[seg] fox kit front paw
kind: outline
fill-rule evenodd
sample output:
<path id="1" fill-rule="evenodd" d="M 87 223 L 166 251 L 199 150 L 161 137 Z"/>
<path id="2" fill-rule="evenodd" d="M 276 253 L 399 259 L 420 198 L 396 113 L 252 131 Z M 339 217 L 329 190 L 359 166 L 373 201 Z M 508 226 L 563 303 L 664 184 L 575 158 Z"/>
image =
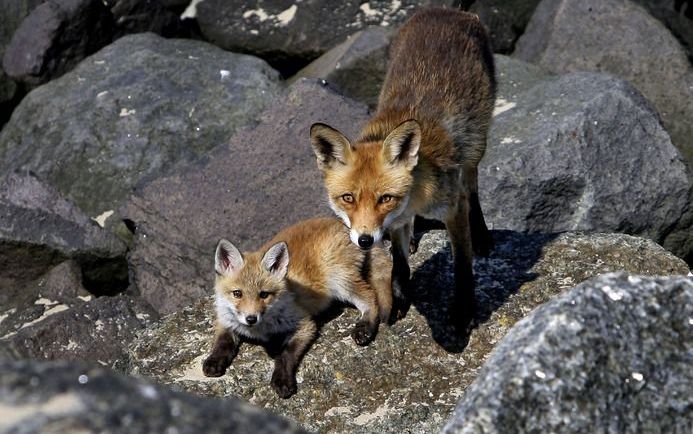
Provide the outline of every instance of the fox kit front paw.
<path id="1" fill-rule="evenodd" d="M 224 375 L 229 365 L 226 359 L 227 358 L 211 355 L 205 359 L 203 363 L 203 372 L 205 376 L 210 377 L 219 377 Z"/>
<path id="2" fill-rule="evenodd" d="M 373 340 L 375 338 L 378 326 L 377 324 L 374 326 L 365 322 L 360 322 L 355 325 L 351 335 L 356 344 L 360 346 L 365 346 L 371 343 Z"/>
<path id="3" fill-rule="evenodd" d="M 295 377 L 293 374 L 284 369 L 277 367 L 273 373 L 271 381 L 271 385 L 273 389 L 279 397 L 285 399 L 289 398 L 297 392 L 297 385 Z"/>

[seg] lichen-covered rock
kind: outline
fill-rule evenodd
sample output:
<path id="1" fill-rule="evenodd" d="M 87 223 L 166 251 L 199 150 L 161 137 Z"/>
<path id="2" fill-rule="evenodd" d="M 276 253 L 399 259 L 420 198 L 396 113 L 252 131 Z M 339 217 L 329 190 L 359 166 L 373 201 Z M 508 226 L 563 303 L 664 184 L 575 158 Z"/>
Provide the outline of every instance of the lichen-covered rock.
<path id="1" fill-rule="evenodd" d="M 621 433 L 658 432 L 687 432 L 691 425 L 693 374 L 693 334 L 691 323 L 693 316 L 693 277 L 649 277 L 614 273 L 597 277 L 579 285 L 565 294 L 545 304 L 517 323 L 496 347 L 473 384 L 469 387 L 445 429 L 445 433 L 528 432 L 598 432 Z"/>
<path id="2" fill-rule="evenodd" d="M 196 434 L 200 433 L 219 434 L 223 433 L 254 434 L 258 433 L 279 434 L 289 434 L 305 432 L 293 423 L 235 399 L 209 399 L 178 392 L 137 379 L 117 374 L 106 369 L 70 362 L 49 363 L 32 361 L 20 362 L 0 361 L 0 408 L 2 412 L 0 423 L 0 432 L 7 433 L 23 432 L 118 433 L 142 434 L 157 433 Z"/>
<path id="3" fill-rule="evenodd" d="M 359 125 L 366 119 L 367 110 L 365 106 L 344 98 L 316 81 L 304 79 L 296 83 L 270 108 L 260 116 L 260 122 L 255 128 L 244 130 L 233 136 L 229 144 L 223 144 L 211 151 L 204 160 L 190 164 L 141 188 L 119 213 L 136 224 L 135 244 L 129 255 L 132 281 L 142 297 L 161 313 L 170 313 L 211 292 L 209 273 L 214 267 L 210 261 L 219 238 L 226 237 L 245 250 L 255 249 L 289 223 L 320 214 L 332 214 L 326 204 L 322 182 L 309 141 L 309 127 L 314 122 L 329 122 L 351 134 L 355 134 Z"/>
<path id="4" fill-rule="evenodd" d="M 249 1 L 231 0 L 205 0 L 196 5 L 196 17 L 203 35 L 206 39 L 227 50 L 253 54 L 263 58 L 284 73 L 290 75 L 315 58 L 345 40 L 347 36 L 370 25 L 389 27 L 401 24 L 421 6 L 432 4 L 453 6 L 456 2 L 449 0 L 404 0 L 400 1 L 380 0 L 306 0 L 299 2 L 292 0 L 282 0 L 269 2 L 260 0 Z"/>
<path id="5" fill-rule="evenodd" d="M 693 168 L 693 102 L 693 68 L 685 51 L 673 35 L 656 19 L 641 7 L 628 0 L 544 0 L 538 6 L 527 27 L 525 34 L 519 39 L 513 56 L 523 60 L 535 63 L 559 73 L 578 71 L 597 71 L 611 73 L 631 82 L 655 105 L 672 140 Z"/>
<path id="6" fill-rule="evenodd" d="M 16 109 L 11 119 L 0 134 L 0 173 L 18 169 L 32 170 L 87 212 L 95 216 L 113 209 L 131 194 L 133 187 L 143 179 L 157 176 L 180 162 L 198 158 L 211 148 L 225 142 L 239 128 L 252 125 L 256 117 L 279 93 L 278 74 L 263 61 L 254 57 L 230 53 L 200 41 L 166 39 L 147 33 L 124 37 L 84 60 L 72 71 L 30 92 Z"/>
<path id="7" fill-rule="evenodd" d="M 651 241 L 620 234 L 591 234 L 533 235 L 507 231 L 493 231 L 496 247 L 490 257 L 477 260 L 475 264 L 480 325 L 471 335 L 468 341 L 457 338 L 445 321 L 445 312 L 453 291 L 452 260 L 445 232 L 435 231 L 423 236 L 417 252 L 412 258 L 414 304 L 407 317 L 390 327 L 382 326 L 376 340 L 367 347 L 357 347 L 349 335 L 357 315 L 352 308 L 324 326 L 318 339 L 303 361 L 298 373 L 298 393 L 289 400 L 280 400 L 269 385 L 273 362 L 260 347 L 245 344 L 224 377 L 204 378 L 200 365 L 210 349 L 212 337 L 212 301 L 208 298 L 165 318 L 155 326 L 145 329 L 130 351 L 130 372 L 200 394 L 218 396 L 238 396 L 298 421 L 308 429 L 323 432 L 380 432 L 384 433 L 421 432 L 438 432 L 451 414 L 458 399 L 473 380 L 490 351 L 512 326 L 535 307 L 586 278 L 605 272 L 623 269 L 644 274 L 687 274 L 687 265 Z M 210 271 L 207 279 L 211 283 L 214 274 Z"/>
<path id="8" fill-rule="evenodd" d="M 691 187 L 685 164 L 649 102 L 629 83 L 605 74 L 587 73 L 572 73 L 560 76 L 548 76 L 521 62 L 497 56 L 499 60 L 499 92 L 495 116 L 486 153 L 480 164 L 479 192 L 483 210 L 488 222 L 495 228 L 549 232 L 570 230 L 611 231 L 642 235 L 659 242 L 666 241 L 665 247 L 684 258 L 693 250 L 693 230 L 690 219 L 685 218 L 690 202 Z M 679 238 L 667 238 L 672 231 L 678 231 Z"/>
<path id="9" fill-rule="evenodd" d="M 393 32 L 391 28 L 372 26 L 351 35 L 345 41 L 330 50 L 299 71 L 290 81 L 303 77 L 324 79 L 337 87 L 342 94 L 357 101 L 367 104 L 372 108 L 377 106 L 378 98 L 387 69 L 388 58 L 387 53 Z"/>
<path id="10" fill-rule="evenodd" d="M 88 290 L 97 293 L 113 293 L 123 290 L 127 283 L 127 265 L 125 261 L 126 246 L 110 232 L 85 215 L 70 202 L 64 199 L 52 188 L 43 183 L 31 174 L 23 173 L 8 174 L 0 187 L 0 288 L 4 293 L 23 282 L 34 279 L 51 267 L 68 258 L 74 259 L 80 265 Z"/>

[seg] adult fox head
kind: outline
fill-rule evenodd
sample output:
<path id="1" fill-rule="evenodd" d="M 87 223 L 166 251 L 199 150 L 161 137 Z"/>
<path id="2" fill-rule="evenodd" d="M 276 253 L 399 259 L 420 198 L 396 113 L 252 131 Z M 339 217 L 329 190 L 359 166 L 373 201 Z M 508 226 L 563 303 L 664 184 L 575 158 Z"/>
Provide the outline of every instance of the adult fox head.
<path id="1" fill-rule="evenodd" d="M 215 286 L 217 309 L 220 318 L 231 324 L 239 323 L 244 326 L 251 327 L 261 323 L 264 315 L 280 297 L 286 289 L 286 278 L 289 261 L 289 254 L 287 245 L 283 241 L 272 246 L 265 252 L 256 252 L 243 254 L 229 241 L 222 239 L 218 244 L 215 255 L 215 261 L 216 281 Z"/>
<path id="2" fill-rule="evenodd" d="M 351 230 L 350 239 L 362 248 L 368 249 L 375 243 L 380 242 L 385 231 L 390 225 L 407 207 L 413 180 L 412 171 L 417 164 L 421 137 L 421 128 L 416 120 L 407 120 L 399 125 L 383 140 L 362 140 L 354 145 L 340 132 L 325 124 L 317 123 L 311 127 L 311 143 L 317 158 L 318 165 L 323 173 L 330 206 Z"/>

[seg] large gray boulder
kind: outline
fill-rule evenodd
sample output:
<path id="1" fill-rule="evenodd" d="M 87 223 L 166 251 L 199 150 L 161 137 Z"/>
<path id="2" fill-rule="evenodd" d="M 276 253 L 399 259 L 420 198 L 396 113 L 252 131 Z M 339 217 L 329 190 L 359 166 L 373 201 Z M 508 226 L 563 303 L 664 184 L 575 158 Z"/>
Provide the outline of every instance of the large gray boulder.
<path id="1" fill-rule="evenodd" d="M 232 133 L 243 127 L 252 125 L 258 113 L 279 95 L 278 73 L 260 59 L 227 52 L 200 41 L 164 39 L 153 34 L 139 34 L 124 37 L 83 61 L 71 72 L 30 92 L 18 107 L 0 135 L 0 173 L 16 169 L 30 169 L 53 185 L 63 194 L 93 216 L 114 208 L 130 195 L 134 186 L 143 179 L 157 176 L 180 162 L 195 159 L 216 145 L 226 142 Z"/>
<path id="2" fill-rule="evenodd" d="M 632 0 L 645 8 L 651 14 L 662 22 L 677 38 L 688 51 L 689 59 L 693 60 L 693 3 L 689 0 L 676 0 L 672 1 L 650 0 Z"/>
<path id="3" fill-rule="evenodd" d="M 296 83 L 270 108 L 260 116 L 260 122 L 255 128 L 243 130 L 232 137 L 229 143 L 218 146 L 203 159 L 150 183 L 138 191 L 120 213 L 137 227 L 134 246 L 129 255 L 132 282 L 144 298 L 161 313 L 170 313 L 202 296 L 210 293 L 209 274 L 215 247 L 220 238 L 226 237 L 247 251 L 257 248 L 288 223 L 320 214 L 329 214 L 321 178 L 309 142 L 309 127 L 314 122 L 328 122 L 352 135 L 366 118 L 366 107 L 344 98 L 317 81 L 302 80 Z"/>
<path id="4" fill-rule="evenodd" d="M 531 17 L 533 12 L 540 0 L 467 0 L 459 2 L 463 5 L 471 3 L 468 10 L 479 15 L 481 21 L 488 29 L 493 51 L 496 53 L 503 53 L 508 54 L 513 51 L 516 41 L 523 33 Z"/>
<path id="5" fill-rule="evenodd" d="M 203 35 L 206 39 L 227 50 L 250 53 L 261 57 L 288 76 L 313 59 L 345 40 L 349 35 L 370 25 L 389 27 L 401 24 L 421 6 L 432 4 L 453 6 L 456 2 L 451 0 L 404 0 L 400 1 L 378 0 L 363 1 L 359 0 L 307 0 L 300 2 L 289 0 L 268 1 L 206 0 L 196 4 L 196 18 Z"/>
<path id="6" fill-rule="evenodd" d="M 114 22 L 104 2 L 100 0 L 64 0 L 60 2 L 47 1 L 36 7 L 21 24 L 14 34 L 2 59 L 3 70 L 13 79 L 31 84 L 39 84 L 61 75 L 72 68 L 85 57 L 93 53 L 110 42 L 113 34 Z"/>
<path id="7" fill-rule="evenodd" d="M 164 319 L 145 330 L 130 350 L 131 372 L 199 394 L 215 396 L 236 396 L 296 420 L 308 429 L 318 432 L 385 433 L 438 433 L 466 388 L 475 378 L 488 354 L 513 325 L 535 307 L 586 279 L 605 272 L 623 269 L 644 274 L 687 274 L 687 265 L 651 241 L 620 234 L 590 234 L 535 235 L 506 231 L 493 231 L 497 247 L 489 258 L 478 259 L 475 264 L 480 327 L 473 331 L 468 341 L 456 337 L 446 322 L 446 310 L 454 287 L 449 243 L 444 231 L 435 231 L 424 235 L 412 260 L 414 301 L 407 317 L 390 327 L 382 326 L 376 339 L 367 347 L 357 347 L 349 335 L 358 314 L 351 308 L 323 327 L 320 336 L 304 359 L 298 372 L 298 393 L 289 400 L 279 399 L 269 385 L 273 362 L 261 347 L 245 344 L 226 374 L 219 378 L 203 377 L 201 363 L 211 349 L 213 308 L 211 296 Z M 210 251 L 207 281 L 210 286 L 213 280 Z"/>
<path id="8" fill-rule="evenodd" d="M 96 294 L 121 292 L 127 285 L 126 245 L 110 232 L 85 215 L 70 202 L 64 199 L 53 189 L 30 174 L 22 173 L 8 174 L 0 187 L 0 292 L 6 292 L 22 283 L 36 278 L 53 266 L 69 258 L 78 264 L 88 289 Z"/>
<path id="9" fill-rule="evenodd" d="M 366 104 L 372 108 L 376 107 L 379 95 L 387 69 L 388 59 L 388 50 L 394 31 L 388 27 L 372 26 L 350 35 L 345 41 L 328 51 L 295 74 L 289 81 L 292 82 L 302 77 L 324 79 L 334 86 L 344 95 L 355 100 Z"/>
<path id="10" fill-rule="evenodd" d="M 221 400 L 197 397 L 148 383 L 138 379 L 117 374 L 106 369 L 75 363 L 16 362 L 0 361 L 0 406 L 3 410 L 0 428 L 1 433 L 32 432 L 128 433 L 135 434 L 162 433 L 195 434 L 200 433 L 276 434 L 305 432 L 293 423 L 235 399 Z"/>
<path id="11" fill-rule="evenodd" d="M 515 325 L 494 350 L 473 384 L 469 387 L 444 431 L 448 433 L 523 432 L 596 432 L 623 433 L 656 432 L 668 433 L 687 432 L 691 426 L 693 376 L 692 361 L 693 277 L 648 277 L 615 273 L 591 279 L 537 309 Z"/>
<path id="12" fill-rule="evenodd" d="M 544 0 L 539 4 L 513 54 L 517 58 L 538 64 L 559 73 L 583 70 L 606 72 L 616 75 L 631 82 L 655 105 L 669 134 L 691 167 L 693 167 L 693 98 L 693 68 L 685 51 L 673 35 L 656 19 L 641 7 L 628 0 Z"/>
<path id="13" fill-rule="evenodd" d="M 486 154 L 480 165 L 480 197 L 485 216 L 492 227 L 547 232 L 571 230 L 614 231 L 642 235 L 657 241 L 684 258 L 693 250 L 693 231 L 688 213 L 691 187 L 684 162 L 663 128 L 651 104 L 629 83 L 609 75 L 593 73 L 572 73 L 560 76 L 547 76 L 537 68 L 497 55 L 499 87 L 496 111 Z"/>

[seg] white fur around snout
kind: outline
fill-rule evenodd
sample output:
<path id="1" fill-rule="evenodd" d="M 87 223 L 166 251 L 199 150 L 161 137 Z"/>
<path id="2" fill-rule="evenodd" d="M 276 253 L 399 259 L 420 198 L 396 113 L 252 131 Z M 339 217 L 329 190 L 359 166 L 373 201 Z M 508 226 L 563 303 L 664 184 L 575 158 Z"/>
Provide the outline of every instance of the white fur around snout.
<path id="1" fill-rule="evenodd" d="M 373 237 L 374 241 L 373 245 L 379 244 L 382 240 L 384 232 L 382 228 L 379 228 L 373 232 L 368 234 Z M 367 233 L 359 233 L 356 229 L 352 228 L 349 233 L 350 239 L 354 244 L 359 245 L 358 238 L 362 235 Z"/>
<path id="2" fill-rule="evenodd" d="M 240 312 L 236 309 L 235 305 L 222 295 L 216 292 L 215 305 L 218 320 L 222 326 L 240 335 L 253 339 L 263 341 L 267 341 L 271 335 L 275 334 L 286 333 L 295 330 L 303 315 L 302 311 L 296 305 L 293 295 L 286 293 L 283 294 L 269 306 L 263 315 L 255 314 L 258 318 L 258 322 L 249 327 L 245 318 L 248 314 Z"/>

